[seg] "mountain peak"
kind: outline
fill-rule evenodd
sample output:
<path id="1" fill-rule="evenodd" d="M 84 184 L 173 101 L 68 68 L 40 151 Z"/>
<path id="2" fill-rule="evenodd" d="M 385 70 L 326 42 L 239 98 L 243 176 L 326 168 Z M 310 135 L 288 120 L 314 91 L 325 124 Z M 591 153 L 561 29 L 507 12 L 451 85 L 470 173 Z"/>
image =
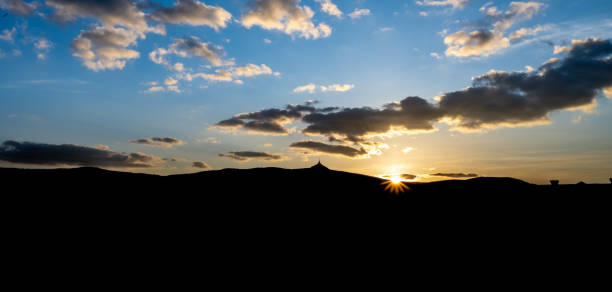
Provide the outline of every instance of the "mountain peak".
<path id="1" fill-rule="evenodd" d="M 312 170 L 329 170 L 329 168 L 328 168 L 321 163 L 319 159 L 318 163 L 311 167 Z"/>

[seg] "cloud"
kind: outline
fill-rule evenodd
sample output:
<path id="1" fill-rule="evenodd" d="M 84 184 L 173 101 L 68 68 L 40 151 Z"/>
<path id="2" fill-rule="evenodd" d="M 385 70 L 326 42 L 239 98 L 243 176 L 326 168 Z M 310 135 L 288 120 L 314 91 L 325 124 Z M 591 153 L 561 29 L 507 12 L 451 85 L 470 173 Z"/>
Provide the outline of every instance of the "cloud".
<path id="1" fill-rule="evenodd" d="M 40 38 L 42 39 L 37 40 L 34 45 L 37 50 L 46 50 L 50 49 L 53 45 L 52 42 L 51 42 L 44 38 Z"/>
<path id="2" fill-rule="evenodd" d="M 8 11 L 14 14 L 22 16 L 31 15 L 37 8 L 37 3 L 33 2 L 29 3 L 21 0 L 0 0 L 0 8 Z"/>
<path id="3" fill-rule="evenodd" d="M 167 85 L 167 90 L 172 91 L 177 93 L 181 93 L 181 91 L 178 86 L 174 85 L 169 85 L 168 87 Z"/>
<path id="4" fill-rule="evenodd" d="M 367 107 L 357 108 L 346 108 L 335 112 L 327 113 L 310 113 L 301 119 L 309 125 L 301 132 L 311 135 L 337 135 L 347 137 L 353 136 L 360 137 L 384 134 L 392 132 L 402 133 L 434 130 L 433 123 L 441 117 L 441 113 L 436 107 L 420 97 L 407 97 L 401 101 L 389 104 L 382 109 L 375 109 Z"/>
<path id="5" fill-rule="evenodd" d="M 305 86 L 300 86 L 296 87 L 293 91 L 295 93 L 307 92 L 311 93 L 311 94 L 315 92 L 316 88 L 316 85 L 311 83 L 312 84 L 303 85 Z"/>
<path id="6" fill-rule="evenodd" d="M 218 144 L 222 143 L 216 138 L 214 137 L 210 137 L 202 140 L 198 140 L 196 141 L 206 143 L 213 144 Z"/>
<path id="7" fill-rule="evenodd" d="M 155 63 L 164 65 L 169 68 L 182 73 L 176 77 L 184 80 L 191 81 L 196 78 L 201 78 L 208 81 L 231 82 L 242 85 L 243 81 L 235 79 L 237 77 L 251 77 L 261 75 L 269 75 L 280 76 L 280 73 L 274 71 L 268 66 L 264 64 L 257 65 L 255 64 L 248 64 L 244 66 L 235 67 L 233 59 L 227 60 L 221 59 L 225 54 L 223 47 L 200 41 L 196 36 L 186 36 L 181 38 L 175 39 L 175 42 L 170 45 L 168 49 L 162 48 L 156 49 L 149 54 L 149 58 Z M 232 66 L 225 69 L 218 69 L 213 73 L 187 73 L 182 63 L 175 63 L 173 66 L 165 57 L 170 54 L 174 54 L 183 57 L 187 57 L 196 56 L 207 60 L 214 66 Z"/>
<path id="8" fill-rule="evenodd" d="M 403 149 L 402 152 L 402 153 L 406 154 L 412 151 L 413 149 L 413 147 L 407 147 Z"/>
<path id="9" fill-rule="evenodd" d="M 231 20 L 232 16 L 229 12 L 222 8 L 217 6 L 209 6 L 199 1 L 191 0 L 177 0 L 172 7 L 161 7 L 151 13 L 150 18 L 156 21 L 175 24 L 185 24 L 193 26 L 208 26 L 217 30 L 220 28 L 225 28 L 227 23 Z"/>
<path id="10" fill-rule="evenodd" d="M 113 167 L 121 168 L 125 167 L 132 168 L 146 168 L 153 167 L 155 163 L 162 162 L 161 158 L 151 155 L 137 152 L 128 154 L 111 151 L 106 147 L 96 147 L 68 144 L 63 144 L 59 145 L 30 142 L 6 141 L 0 145 L 0 160 L 13 163 L 60 166 L 62 165 L 83 166 Z"/>
<path id="11" fill-rule="evenodd" d="M 159 48 L 157 49 L 156 49 L 149 54 L 150 59 L 155 63 L 158 64 L 164 64 L 168 65 L 167 61 L 165 61 L 163 57 L 169 53 L 168 50 L 167 50 L 163 48 Z"/>
<path id="12" fill-rule="evenodd" d="M 371 11 L 368 9 L 357 9 L 357 7 L 354 11 L 347 15 L 352 19 L 356 19 L 360 18 L 364 16 L 370 15 Z"/>
<path id="13" fill-rule="evenodd" d="M 536 34 L 543 29 L 527 29 L 515 31 L 510 37 L 505 36 L 505 31 L 518 22 L 530 19 L 547 6 L 538 2 L 510 2 L 509 10 L 504 13 L 495 13 L 489 12 L 496 7 L 490 7 L 487 13 L 488 17 L 494 20 L 493 27 L 482 27 L 476 30 L 468 32 L 462 30 L 446 36 L 443 41 L 447 46 L 446 55 L 462 58 L 476 56 L 489 56 L 509 47 L 512 36 L 516 40 L 530 34 Z"/>
<path id="14" fill-rule="evenodd" d="M 88 31 L 82 31 L 76 39 L 72 41 L 71 48 L 74 56 L 80 58 L 85 66 L 93 71 L 121 69 L 125 67 L 127 60 L 139 58 L 140 55 L 138 51 L 133 50 L 126 48 L 135 44 L 138 38 L 138 34 L 133 31 L 121 28 L 105 27 L 98 26 Z"/>
<path id="15" fill-rule="evenodd" d="M 434 0 L 425 0 L 423 1 L 417 1 L 415 2 L 419 5 L 426 6 L 452 6 L 453 9 L 457 8 L 462 9 L 471 1 L 469 0 L 442 0 L 438 1 Z"/>
<path id="16" fill-rule="evenodd" d="M 14 26 L 11 30 L 5 29 L 2 32 L 2 34 L 0 34 L 0 40 L 8 41 L 9 42 L 13 42 L 14 40 L 14 36 L 16 33 L 16 29 Z"/>
<path id="17" fill-rule="evenodd" d="M 442 122 L 454 125 L 453 130 L 468 131 L 475 131 L 489 128 L 522 126 L 547 123 L 549 114 L 554 111 L 592 108 L 596 103 L 596 97 L 604 95 L 612 95 L 612 44 L 611 40 L 588 39 L 572 42 L 571 46 L 563 50 L 565 57 L 552 62 L 548 61 L 532 71 L 503 72 L 493 71 L 473 79 L 473 84 L 465 89 L 442 94 L 435 99 L 438 103 L 431 103 L 420 97 L 408 97 L 396 102 L 389 103 L 380 108 L 362 107 L 317 109 L 312 102 L 302 105 L 289 105 L 282 109 L 265 109 L 258 112 L 237 115 L 229 119 L 216 123 L 216 127 L 228 129 L 256 129 L 252 133 L 287 135 L 292 132 L 287 125 L 296 120 L 307 124 L 300 132 L 305 135 L 328 137 L 330 142 L 341 142 L 362 148 L 370 154 L 376 153 L 387 146 L 371 140 L 377 137 L 434 131 L 435 123 Z"/>
<path id="18" fill-rule="evenodd" d="M 163 147 L 167 148 L 179 145 L 183 145 L 184 143 L 183 141 L 175 138 L 167 137 L 155 137 L 151 138 L 134 140 L 129 141 L 130 143 L 146 145 L 150 146 Z"/>
<path id="19" fill-rule="evenodd" d="M 533 28 L 522 28 L 513 32 L 509 36 L 511 40 L 519 40 L 524 38 L 528 36 L 534 36 L 542 32 L 547 30 L 551 27 L 539 25 Z"/>
<path id="20" fill-rule="evenodd" d="M 430 174 L 430 176 L 431 176 L 450 177 L 451 178 L 471 178 L 478 177 L 478 174 L 472 173 L 436 173 L 434 174 Z"/>
<path id="21" fill-rule="evenodd" d="M 312 20 L 314 13 L 308 6 L 299 6 L 299 0 L 256 0 L 250 3 L 252 10 L 243 15 L 240 21 L 243 26 L 250 28 L 253 26 L 259 26 L 264 29 L 269 30 L 279 30 L 289 35 L 298 35 L 303 38 L 308 39 L 326 38 L 331 35 L 332 30 L 329 26 L 322 22 L 315 26 Z"/>
<path id="22" fill-rule="evenodd" d="M 217 69 L 214 74 L 204 73 L 195 73 L 197 74 L 184 73 L 179 75 L 178 78 L 184 79 L 188 81 L 191 81 L 196 78 L 201 78 L 205 80 L 214 81 L 229 82 L 233 81 L 233 77 L 232 73 L 226 70 Z"/>
<path id="23" fill-rule="evenodd" d="M 184 71 L 184 67 L 183 63 L 178 62 L 176 63 L 172 66 L 173 71 L 174 70 L 180 72 Z"/>
<path id="24" fill-rule="evenodd" d="M 549 113 L 558 110 L 577 108 L 593 104 L 598 93 L 603 89 L 612 85 L 612 59 L 608 58 L 612 55 L 612 44 L 609 40 L 589 39 L 584 41 L 576 42 L 567 52 L 567 57 L 552 63 L 544 63 L 538 70 L 530 72 L 505 72 L 493 71 L 474 79 L 474 86 L 463 90 L 443 94 L 440 99 L 439 107 L 446 117 L 456 122 L 458 128 L 466 130 L 505 125 L 516 125 L 547 122 Z"/>
<path id="25" fill-rule="evenodd" d="M 417 177 L 416 175 L 408 174 L 399 174 L 400 178 L 408 180 L 412 180 L 416 178 Z"/>
<path id="26" fill-rule="evenodd" d="M 363 148 L 357 149 L 352 147 L 341 145 L 335 145 L 329 144 L 313 141 L 300 141 L 291 144 L 289 147 L 309 150 L 317 153 L 321 153 L 335 155 L 339 155 L 351 158 L 364 158 L 368 156 L 368 152 Z"/>
<path id="27" fill-rule="evenodd" d="M 165 90 L 165 88 L 161 86 L 153 86 L 146 90 L 147 93 L 151 93 L 163 91 Z"/>
<path id="28" fill-rule="evenodd" d="M 233 71 L 236 76 L 241 76 L 250 77 L 260 75 L 270 75 L 279 76 L 280 74 L 279 72 L 275 72 L 270 68 L 264 64 L 258 65 L 260 66 L 253 64 L 248 64 L 248 65 L 241 67 L 234 68 Z"/>
<path id="29" fill-rule="evenodd" d="M 222 121 L 216 124 L 215 127 L 226 128 L 241 128 L 250 133 L 274 135 L 284 135 L 288 134 L 292 131 L 284 127 L 283 125 L 289 123 L 302 117 L 302 113 L 300 111 L 283 109 L 268 109 L 255 112 L 239 114 L 230 119 Z"/>
<path id="30" fill-rule="evenodd" d="M 321 112 L 329 112 L 337 108 L 328 108 L 318 109 L 312 106 L 313 102 L 308 102 L 303 105 L 287 105 L 285 109 L 266 109 L 255 112 L 238 114 L 229 119 L 223 120 L 215 124 L 212 128 L 220 130 L 233 130 L 242 129 L 251 134 L 278 135 L 287 135 L 294 131 L 283 126 L 303 117 L 304 113 Z"/>
<path id="31" fill-rule="evenodd" d="M 253 159 L 257 160 L 270 161 L 281 161 L 287 159 L 284 156 L 276 154 L 269 154 L 265 152 L 241 151 L 233 151 L 226 154 L 219 154 L 220 157 L 224 157 L 232 159 L 241 162 L 247 162 Z"/>
<path id="32" fill-rule="evenodd" d="M 209 165 L 204 162 L 200 161 L 197 161 L 192 163 L 192 167 L 196 168 L 205 169 L 212 169 Z"/>
<path id="33" fill-rule="evenodd" d="M 139 58 L 140 54 L 134 50 L 128 49 L 129 46 L 135 45 L 138 38 L 144 39 L 146 33 L 155 33 L 165 35 L 165 26 L 150 27 L 146 21 L 146 14 L 141 10 L 143 2 L 124 0 L 111 0 L 105 1 L 87 0 L 83 1 L 67 0 L 47 0 L 46 4 L 53 9 L 50 19 L 62 22 L 70 21 L 80 18 L 93 18 L 102 23 L 89 30 L 81 32 L 77 38 L 73 41 L 71 46 L 74 56 L 80 58 L 85 66 L 93 71 L 123 69 L 127 60 Z"/>
<path id="34" fill-rule="evenodd" d="M 398 175 L 383 175 L 382 178 L 386 178 L 387 179 L 395 177 L 398 177 L 404 180 L 413 180 L 417 178 L 417 176 L 416 175 L 408 174 L 400 174 Z"/>
<path id="35" fill-rule="evenodd" d="M 608 98 L 612 98 L 612 86 L 605 88 L 603 90 L 604 95 Z"/>
<path id="36" fill-rule="evenodd" d="M 305 85 L 296 87 L 293 91 L 295 93 L 301 93 L 306 92 L 312 94 L 314 94 L 318 88 L 320 92 L 345 92 L 350 90 L 354 88 L 354 84 L 333 84 L 325 86 L 321 85 L 316 85 L 312 83 Z"/>
<path id="37" fill-rule="evenodd" d="M 324 92 L 332 91 L 333 92 L 345 92 L 350 90 L 354 88 L 355 86 L 352 84 L 331 84 L 333 85 L 324 86 L 320 86 L 321 91 Z"/>
<path id="38" fill-rule="evenodd" d="M 252 77 L 260 75 L 269 75 L 280 76 L 280 73 L 272 70 L 271 68 L 264 64 L 258 65 L 252 64 L 248 64 L 245 66 L 228 68 L 227 70 L 223 70 L 219 69 L 215 70 L 215 74 L 203 73 L 197 73 L 193 74 L 189 73 L 181 73 L 178 77 L 186 80 L 191 81 L 196 78 L 201 78 L 205 80 L 213 81 L 228 82 L 233 82 L 237 84 L 243 84 L 243 80 L 233 79 L 236 77 Z"/>
<path id="39" fill-rule="evenodd" d="M 155 32 L 164 34 L 165 30 L 162 27 L 154 28 L 148 26 L 145 19 L 145 13 L 142 12 L 137 2 L 126 0 L 108 0 L 104 1 L 88 0 L 83 1 L 67 0 L 46 0 L 46 4 L 54 9 L 51 19 L 62 22 L 71 21 L 77 18 L 94 18 L 99 20 L 107 27 L 121 26 L 136 31 L 141 35 L 147 32 Z"/>
<path id="40" fill-rule="evenodd" d="M 265 42 L 263 43 L 270 44 L 272 43 L 272 41 L 266 38 L 265 37 L 263 41 Z"/>
<path id="41" fill-rule="evenodd" d="M 214 66 L 220 66 L 224 64 L 221 58 L 225 53 L 221 46 L 213 45 L 209 43 L 200 41 L 198 37 L 192 36 L 186 36 L 186 37 L 175 39 L 175 42 L 171 44 L 168 51 L 182 57 L 188 57 L 195 56 L 207 60 Z M 161 51 L 157 51 L 160 55 Z"/>
<path id="42" fill-rule="evenodd" d="M 34 44 L 34 46 L 37 52 L 37 58 L 42 60 L 46 59 L 46 55 L 53 46 L 52 42 L 44 38 L 39 38 Z"/>
<path id="43" fill-rule="evenodd" d="M 326 13 L 330 15 L 334 16 L 338 18 L 342 18 L 342 14 L 343 14 L 335 4 L 330 0 L 314 0 L 317 2 L 321 3 L 321 10 Z"/>
<path id="44" fill-rule="evenodd" d="M 168 78 L 164 81 L 165 86 L 166 85 L 169 86 L 177 84 L 178 82 L 177 80 L 171 77 L 170 77 Z"/>
<path id="45" fill-rule="evenodd" d="M 510 44 L 510 40 L 491 30 L 482 29 L 480 30 L 470 32 L 460 31 L 445 37 L 444 42 L 448 47 L 446 51 L 447 56 L 463 57 L 478 56 L 488 56 L 498 52 L 502 49 L 507 48 Z"/>

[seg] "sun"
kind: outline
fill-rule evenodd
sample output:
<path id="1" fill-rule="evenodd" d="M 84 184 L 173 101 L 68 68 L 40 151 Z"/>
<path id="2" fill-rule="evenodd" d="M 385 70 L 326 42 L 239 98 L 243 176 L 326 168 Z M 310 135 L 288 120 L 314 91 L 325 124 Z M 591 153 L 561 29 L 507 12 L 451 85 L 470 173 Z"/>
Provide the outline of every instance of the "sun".
<path id="1" fill-rule="evenodd" d="M 382 182 L 381 185 L 386 185 L 385 189 L 384 190 L 397 195 L 401 192 L 403 192 L 410 189 L 405 183 L 404 185 L 404 180 L 399 176 L 392 176 L 388 178 L 387 179 L 387 180 Z"/>
<path id="2" fill-rule="evenodd" d="M 390 180 L 392 184 L 398 184 L 403 181 L 401 177 L 397 176 L 393 176 L 389 178 L 389 182 Z"/>

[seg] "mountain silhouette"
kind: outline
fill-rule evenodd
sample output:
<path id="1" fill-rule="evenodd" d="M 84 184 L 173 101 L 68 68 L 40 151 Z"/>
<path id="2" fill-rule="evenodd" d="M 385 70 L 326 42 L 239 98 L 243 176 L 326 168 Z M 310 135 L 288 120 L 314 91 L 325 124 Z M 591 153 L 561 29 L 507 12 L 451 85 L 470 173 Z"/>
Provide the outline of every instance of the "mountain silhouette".
<path id="1" fill-rule="evenodd" d="M 560 185 L 536 185 L 512 178 L 479 177 L 463 180 L 448 180 L 425 183 L 416 183 L 404 182 L 404 187 L 400 192 L 394 193 L 384 189 L 388 181 L 380 178 L 340 171 L 331 170 L 319 162 L 310 168 L 296 169 L 287 169 L 271 167 L 265 168 L 212 170 L 195 173 L 164 176 L 106 170 L 92 167 L 85 167 L 66 169 L 30 169 L 0 168 L 0 176 L 8 181 L 21 182 L 19 190 L 34 193 L 49 193 L 58 192 L 63 194 L 85 196 L 93 194 L 103 194 L 109 196 L 122 195 L 124 199 L 142 196 L 152 197 L 165 196 L 181 197 L 190 195 L 197 196 L 204 201 L 269 202 L 319 203 L 328 202 L 366 202 L 409 201 L 423 195 L 452 196 L 519 196 L 529 194 L 539 195 L 606 194 L 612 185 L 594 184 Z"/>
<path id="2" fill-rule="evenodd" d="M 340 238 L 348 229 L 354 234 L 362 234 L 364 229 L 397 233 L 419 242 L 423 248 L 437 251 L 482 248 L 475 241 L 489 242 L 495 240 L 511 246 L 522 245 L 507 236 L 508 232 L 532 238 L 541 237 L 554 230 L 562 234 L 570 228 L 597 233 L 597 223 L 607 222 L 612 185 L 579 185 L 539 186 L 511 178 L 492 178 L 482 177 L 465 180 L 451 180 L 428 183 L 407 183 L 403 192 L 395 193 L 385 190 L 387 180 L 353 173 L 331 170 L 320 163 L 310 168 L 299 169 L 267 168 L 214 170 L 188 174 L 163 176 L 113 171 L 89 167 L 66 169 L 28 169 L 0 168 L 0 175 L 5 186 L 1 199 L 7 225 L 14 231 L 14 238 L 27 238 L 23 246 L 31 250 L 39 249 L 41 245 L 59 250 L 82 248 L 84 252 L 111 250 L 127 257 L 132 249 L 124 249 L 122 244 L 128 239 L 139 243 L 134 249 L 144 249 L 147 257 L 169 247 L 190 259 L 190 253 L 212 243 L 217 249 L 238 251 L 277 250 L 275 246 L 258 239 L 287 240 L 288 233 L 292 242 L 300 242 L 304 251 L 316 246 L 321 250 L 329 238 Z M 91 243 L 82 246 L 65 242 Z M 152 241 L 157 250 L 149 249 Z M 369 241 L 380 240 L 374 236 Z"/>

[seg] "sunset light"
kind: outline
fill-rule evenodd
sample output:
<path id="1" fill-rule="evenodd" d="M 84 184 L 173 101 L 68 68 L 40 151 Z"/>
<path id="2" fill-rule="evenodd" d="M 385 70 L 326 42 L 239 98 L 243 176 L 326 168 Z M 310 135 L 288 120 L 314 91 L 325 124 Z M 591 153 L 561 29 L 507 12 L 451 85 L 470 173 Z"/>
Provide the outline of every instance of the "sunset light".
<path id="1" fill-rule="evenodd" d="M 425 183 L 450 180 L 470 183 L 490 177 L 509 177 L 540 186 L 556 179 L 563 184 L 607 184 L 612 173 L 612 1 L 486 0 L 397 1 L 283 0 L 0 0 L 0 168 L 71 168 L 86 167 L 163 176 L 220 171 L 226 169 L 305 169 L 320 161 L 329 169 L 370 177 L 376 189 L 383 178 L 386 192 L 407 193 Z M 308 177 L 303 184 L 321 182 Z"/>

